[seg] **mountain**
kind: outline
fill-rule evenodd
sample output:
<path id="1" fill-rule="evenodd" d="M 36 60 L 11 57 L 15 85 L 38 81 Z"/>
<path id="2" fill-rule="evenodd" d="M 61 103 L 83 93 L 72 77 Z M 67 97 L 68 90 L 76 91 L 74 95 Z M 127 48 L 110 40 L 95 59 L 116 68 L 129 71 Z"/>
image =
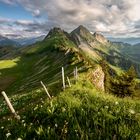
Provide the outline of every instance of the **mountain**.
<path id="1" fill-rule="evenodd" d="M 105 49 L 107 48 L 102 45 L 101 44 L 97 39 L 98 39 L 100 38 L 96 38 L 98 37 L 90 33 L 90 31 L 83 26 L 81 24 L 79 27 L 74 30 L 70 33 L 72 39 L 77 46 L 89 57 L 95 60 L 96 61 L 98 61 L 102 59 L 100 55 L 96 50 L 96 49 L 107 50 Z"/>
<path id="2" fill-rule="evenodd" d="M 140 38 L 138 37 L 124 38 L 115 38 L 109 37 L 108 39 L 113 42 L 120 42 L 127 43 L 133 45 L 139 43 L 140 43 Z"/>
<path id="3" fill-rule="evenodd" d="M 3 101 L 2 97 L 0 97 L 0 139 L 80 139 L 139 139 L 139 127 L 140 122 L 139 115 L 140 103 L 130 98 L 120 99 L 118 97 L 105 93 L 104 91 L 106 84 L 107 76 L 106 72 L 112 73 L 113 77 L 118 69 L 122 70 L 127 69 L 133 64 L 139 70 L 140 65 L 127 56 L 123 54 L 117 45 L 107 40 L 105 37 L 98 33 L 91 34 L 84 26 L 79 26 L 79 27 L 70 33 L 70 34 L 59 28 L 53 28 L 44 39 L 31 45 L 19 48 L 17 54 L 12 54 L 10 58 L 3 58 L 0 61 L 0 91 L 5 91 L 10 99 L 16 111 L 20 116 L 20 121 L 14 119 L 19 118 L 14 114 L 15 118 L 10 113 L 7 106 Z M 104 66 L 100 62 L 106 62 Z M 42 86 L 42 80 L 45 85 Z M 108 67 L 107 71 L 104 69 Z M 117 87 L 121 89 L 123 87 Z M 48 94 L 50 95 L 48 99 Z"/>
<path id="4" fill-rule="evenodd" d="M 43 36 L 40 36 L 32 38 L 22 38 L 14 39 L 14 41 L 15 41 L 22 45 L 23 46 L 27 46 L 35 43 L 39 41 L 42 41 L 45 37 L 45 35 L 41 35 Z"/>
<path id="5" fill-rule="evenodd" d="M 0 61 L 1 59 L 5 59 L 12 58 L 18 51 L 18 49 L 16 47 L 10 46 L 0 46 Z"/>
<path id="6" fill-rule="evenodd" d="M 140 68 L 139 63 L 135 61 L 132 58 L 125 55 L 118 49 L 117 45 L 115 45 L 111 42 L 107 40 L 104 36 L 98 33 L 91 34 L 84 26 L 80 25 L 80 26 L 71 32 L 70 34 L 59 28 L 54 28 L 50 30 L 50 31 L 43 40 L 35 43 L 31 45 L 23 47 L 18 50 L 18 56 L 16 52 L 13 57 L 17 58 L 16 61 L 17 69 L 11 69 L 11 73 L 16 70 L 14 77 L 12 74 L 13 79 L 18 79 L 15 81 L 13 81 L 13 84 L 8 84 L 7 88 L 14 92 L 19 86 L 19 90 L 25 90 L 29 88 L 37 87 L 40 80 L 45 79 L 43 80 L 47 83 L 54 80 L 60 78 L 61 74 L 56 74 L 60 70 L 62 66 L 66 67 L 70 67 L 70 71 L 65 71 L 68 73 L 72 73 L 72 67 L 76 66 L 76 65 L 82 69 L 86 69 L 93 66 L 98 65 L 100 73 L 102 76 L 100 61 L 104 59 L 108 62 L 109 65 L 124 70 L 128 69 L 132 65 L 134 65 L 140 74 Z M 15 60 L 11 59 L 11 64 L 15 63 Z M 56 77 L 49 77 L 55 73 Z M 113 69 L 112 71 L 117 71 L 117 69 Z M 103 75 L 100 79 L 103 81 Z M 10 75 L 9 69 L 7 74 Z M 50 71 L 49 73 L 49 69 L 53 69 Z M 103 89 L 103 84 L 101 88 Z M 112 67 L 109 68 L 112 69 Z"/>
<path id="7" fill-rule="evenodd" d="M 105 44 L 109 42 L 108 39 L 107 39 L 102 35 L 96 32 L 92 35 L 96 38 L 96 40 L 103 44 Z"/>
<path id="8" fill-rule="evenodd" d="M 137 72 L 140 76 L 140 66 L 139 62 L 136 62 L 133 58 L 126 54 L 124 50 L 127 49 L 128 45 L 130 47 L 132 46 L 126 43 L 121 43 L 123 42 L 116 43 L 112 42 L 107 39 L 102 35 L 96 32 L 92 34 L 90 33 L 88 29 L 87 29 L 83 26 L 79 26 L 79 27 L 75 29 L 75 30 L 71 32 L 71 35 L 73 40 L 82 51 L 91 59 L 97 62 L 97 63 L 103 59 L 105 59 L 114 69 L 114 65 L 116 67 L 122 68 L 120 69 L 124 70 L 128 69 L 131 65 L 134 65 L 136 70 L 137 70 Z M 116 68 L 115 70 L 117 70 Z"/>
<path id="9" fill-rule="evenodd" d="M 0 46 L 12 46 L 19 47 L 21 45 L 17 42 L 7 38 L 0 35 Z"/>
<path id="10" fill-rule="evenodd" d="M 133 45 L 125 45 L 121 50 L 121 52 L 127 55 L 136 61 L 139 62 L 140 58 L 140 43 Z"/>
<path id="11" fill-rule="evenodd" d="M 56 90 L 54 87 L 59 86 L 61 77 L 61 69 L 62 65 L 66 70 L 65 71 L 66 73 L 71 75 L 73 73 L 73 69 L 75 66 L 80 67 L 81 71 L 86 68 L 85 61 L 86 61 L 78 51 L 78 50 L 75 44 L 69 39 L 70 35 L 59 28 L 53 28 L 48 34 L 45 38 L 44 40 L 28 46 L 20 48 L 19 52 L 20 51 L 18 56 L 15 56 L 15 58 L 10 60 L 7 65 L 5 61 L 5 63 L 1 63 L 1 68 L 6 67 L 10 62 L 12 66 L 13 65 L 17 65 L 14 67 L 9 70 L 10 69 L 5 69 L 5 75 L 1 75 L 7 82 L 7 86 L 5 87 L 6 83 L 0 81 L 0 85 L 1 89 L 0 90 L 6 89 L 11 92 L 11 93 L 16 92 L 16 93 L 25 91 L 29 89 L 31 90 L 40 86 L 40 81 L 42 81 L 49 85 L 50 83 L 55 94 Z M 11 76 L 13 80 L 8 80 L 11 79 Z M 9 76 L 4 76 L 7 75 Z"/>
<path id="12" fill-rule="evenodd" d="M 71 36 L 74 42 L 78 45 L 86 43 L 94 42 L 95 40 L 95 39 L 89 31 L 89 30 L 84 27 L 85 26 L 80 25 L 80 26 L 71 32 Z"/>

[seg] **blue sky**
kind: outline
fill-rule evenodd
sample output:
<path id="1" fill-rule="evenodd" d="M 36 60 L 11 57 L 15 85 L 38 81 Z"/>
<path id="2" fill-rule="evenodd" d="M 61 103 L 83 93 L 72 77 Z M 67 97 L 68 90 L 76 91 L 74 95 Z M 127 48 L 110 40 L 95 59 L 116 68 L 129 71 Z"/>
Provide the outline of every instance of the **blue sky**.
<path id="1" fill-rule="evenodd" d="M 43 34 L 47 34 L 49 30 L 55 26 L 60 27 L 69 32 L 75 28 L 80 25 L 84 25 L 92 32 L 96 32 L 96 31 L 100 32 L 104 35 L 110 37 L 140 37 L 140 0 L 76 0 L 78 1 L 72 0 L 0 0 L 0 34 L 6 36 L 10 38 L 31 37 L 39 36 Z"/>
<path id="2" fill-rule="evenodd" d="M 11 5 L 1 2 L 0 3 L 0 17 L 9 18 L 16 20 L 24 19 L 25 20 L 32 20 L 34 18 L 30 12 L 26 10 L 20 5 Z"/>

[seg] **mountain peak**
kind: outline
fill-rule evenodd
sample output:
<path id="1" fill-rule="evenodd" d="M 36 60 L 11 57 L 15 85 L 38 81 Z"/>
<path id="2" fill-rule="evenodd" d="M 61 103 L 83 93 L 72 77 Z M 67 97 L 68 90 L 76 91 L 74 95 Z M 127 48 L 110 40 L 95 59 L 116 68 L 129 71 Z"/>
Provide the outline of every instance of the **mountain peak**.
<path id="1" fill-rule="evenodd" d="M 90 33 L 88 29 L 82 25 L 78 26 L 73 32 L 72 30 L 72 33 L 76 33 L 81 35 L 85 34 L 89 34 Z"/>
<path id="2" fill-rule="evenodd" d="M 82 30 L 82 29 L 86 29 L 87 28 L 82 25 L 78 25 L 80 26 L 78 28 Z"/>
<path id="3" fill-rule="evenodd" d="M 105 43 L 104 44 L 108 42 L 108 40 L 101 34 L 97 32 L 96 31 L 93 35 L 96 39 L 98 41 L 101 43 Z"/>
<path id="4" fill-rule="evenodd" d="M 45 39 L 50 37 L 51 36 L 60 35 L 64 35 L 68 36 L 68 33 L 63 30 L 62 29 L 58 27 L 54 27 L 54 28 L 50 30 L 48 34 L 45 38 Z"/>

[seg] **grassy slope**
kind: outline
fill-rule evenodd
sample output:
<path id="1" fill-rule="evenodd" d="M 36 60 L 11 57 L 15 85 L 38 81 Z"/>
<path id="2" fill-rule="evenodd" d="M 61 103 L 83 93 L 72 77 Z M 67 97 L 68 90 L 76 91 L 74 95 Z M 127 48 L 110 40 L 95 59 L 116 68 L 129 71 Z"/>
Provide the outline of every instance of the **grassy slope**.
<path id="1" fill-rule="evenodd" d="M 136 44 L 138 45 L 130 46 L 126 46 L 122 49 L 121 50 L 121 51 L 133 59 L 137 62 L 139 62 L 140 56 L 140 44 Z"/>
<path id="2" fill-rule="evenodd" d="M 89 139 L 93 139 L 97 140 L 104 139 L 120 139 L 124 140 L 129 139 L 140 139 L 140 103 L 136 101 L 129 99 L 120 99 L 115 97 L 111 95 L 107 95 L 103 93 L 99 93 L 92 85 L 91 83 L 86 80 L 81 80 L 87 77 L 82 77 L 77 84 L 72 86 L 73 87 L 68 89 L 64 92 L 61 92 L 58 96 L 53 98 L 50 102 L 45 95 L 44 93 L 44 99 L 41 99 L 38 103 L 30 105 L 26 110 L 19 113 L 21 116 L 22 121 L 21 123 L 14 120 L 9 119 L 9 121 L 3 120 L 0 124 L 1 126 L 5 124 L 6 127 L 0 129 L 0 138 L 6 138 L 6 133 L 10 132 L 12 135 L 8 137 L 12 139 L 16 139 L 19 137 L 23 139 L 33 139 L 31 138 L 40 139 L 83 139 L 81 140 Z M 43 93 L 40 91 L 38 91 L 38 95 L 42 95 Z M 15 96 L 15 107 L 17 102 Z"/>
<path id="3" fill-rule="evenodd" d="M 39 87 L 40 86 L 40 82 L 41 80 L 47 84 L 48 85 L 53 85 L 58 86 L 56 85 L 62 86 L 60 85 L 61 75 L 61 67 L 63 66 L 65 69 L 66 74 L 71 73 L 72 73 L 75 66 L 80 67 L 81 67 L 82 70 L 83 62 L 84 64 L 83 59 L 81 59 L 79 54 L 78 54 L 74 44 L 69 40 L 68 41 L 67 37 L 62 34 L 56 34 L 56 35 L 49 38 L 32 46 L 27 47 L 21 50 L 22 55 L 19 57 L 15 59 L 9 60 L 4 60 L 0 61 L 1 65 L 0 66 L 0 71 L 1 73 L 0 78 L 2 79 L 6 79 L 8 87 L 2 87 L 1 85 L 1 91 L 5 88 L 9 95 L 10 94 L 21 92 L 24 91 L 24 92 L 28 89 L 32 90 Z M 9 82 L 9 80 L 12 76 L 13 80 Z M 0 83 L 2 86 L 2 80 Z"/>

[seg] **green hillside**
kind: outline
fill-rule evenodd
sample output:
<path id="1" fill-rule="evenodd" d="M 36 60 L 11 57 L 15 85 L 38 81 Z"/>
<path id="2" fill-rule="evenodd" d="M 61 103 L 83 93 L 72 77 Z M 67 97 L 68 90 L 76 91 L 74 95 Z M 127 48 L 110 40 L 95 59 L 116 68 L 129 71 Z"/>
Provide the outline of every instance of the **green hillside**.
<path id="1" fill-rule="evenodd" d="M 80 26 L 70 34 L 59 28 L 52 28 L 43 41 L 36 43 L 32 45 L 17 49 L 13 49 L 11 54 L 7 56 L 3 53 L 1 54 L 0 67 L 0 91 L 5 91 L 13 104 L 15 109 L 21 117 L 21 120 L 16 120 L 11 114 L 2 97 L 0 97 L 0 139 L 39 139 L 79 139 L 83 140 L 88 139 L 111 139 L 115 140 L 120 139 L 124 140 L 129 139 L 140 139 L 140 112 L 139 93 L 133 96 L 122 98 L 117 97 L 104 91 L 108 83 L 110 77 L 115 78 L 115 76 L 119 75 L 126 70 L 133 64 L 138 72 L 140 67 L 139 63 L 123 54 L 115 45 L 98 33 L 92 34 L 83 26 Z M 39 81 L 43 81 L 53 99 L 49 100 Z M 62 77 L 61 68 L 64 67 L 65 73 L 66 87 L 65 91 L 62 87 Z M 78 79 L 76 80 L 74 76 L 74 70 L 77 66 L 78 72 Z M 72 86 L 68 87 L 67 75 L 69 78 Z M 103 61 L 106 64 L 102 65 Z"/>
<path id="2" fill-rule="evenodd" d="M 60 29 L 54 29 L 53 32 L 55 34 L 51 34 L 52 31 L 50 31 L 50 36 L 45 38 L 45 40 L 36 44 L 32 46 L 26 47 L 20 50 L 21 55 L 17 56 L 13 59 L 5 60 L 1 60 L 0 71 L 1 73 L 0 78 L 5 80 L 7 83 L 6 91 L 10 92 L 9 93 L 9 94 L 15 92 L 15 93 L 24 91 L 25 92 L 27 90 L 31 90 L 40 86 L 40 80 L 44 81 L 47 85 L 49 84 L 53 85 L 60 84 L 61 76 L 61 69 L 62 65 L 66 70 L 66 74 L 70 74 L 72 73 L 75 66 L 80 67 L 81 71 L 82 70 L 82 66 L 85 67 L 84 62 L 82 56 L 80 59 L 80 52 L 78 55 L 78 48 L 77 50 L 74 44 L 74 43 L 67 38 Z M 5 89 L 5 82 L 4 87 L 4 88 L 1 86 L 1 91 Z M 3 81 L 1 81 L 0 85 L 2 85 Z M 12 83 L 10 79 L 12 79 Z"/>
<path id="3" fill-rule="evenodd" d="M 72 88 L 68 88 L 65 92 L 61 92 L 57 97 L 54 97 L 50 102 L 47 98 L 46 94 L 42 90 L 35 91 L 27 96 L 17 97 L 15 96 L 12 100 L 16 109 L 20 106 L 24 106 L 19 114 L 21 117 L 21 121 L 14 120 L 10 117 L 4 119 L 0 123 L 1 127 L 0 132 L 0 138 L 6 138 L 6 134 L 10 133 L 9 139 L 15 139 L 19 138 L 24 139 L 77 139 L 96 139 L 120 139 L 124 140 L 129 139 L 140 139 L 140 104 L 138 101 L 134 101 L 130 99 L 120 99 L 113 96 L 98 92 L 91 83 L 86 80 L 81 80 L 87 78 L 83 76 L 77 84 L 72 86 Z M 31 102 L 31 99 L 35 96 L 42 96 L 38 102 Z M 29 102 L 28 106 L 25 106 L 24 102 Z M 4 108 L 7 108 L 3 105 L 0 105 Z"/>

